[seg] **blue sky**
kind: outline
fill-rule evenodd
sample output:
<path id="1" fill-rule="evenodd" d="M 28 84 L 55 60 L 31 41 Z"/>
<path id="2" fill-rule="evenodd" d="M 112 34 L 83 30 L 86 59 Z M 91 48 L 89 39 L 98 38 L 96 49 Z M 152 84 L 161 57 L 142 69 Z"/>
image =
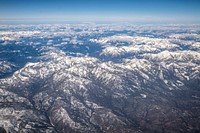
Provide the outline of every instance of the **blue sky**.
<path id="1" fill-rule="evenodd" d="M 159 22 L 182 23 L 200 23 L 200 0 L 0 0 L 0 21 L 105 21 L 142 22 Z"/>

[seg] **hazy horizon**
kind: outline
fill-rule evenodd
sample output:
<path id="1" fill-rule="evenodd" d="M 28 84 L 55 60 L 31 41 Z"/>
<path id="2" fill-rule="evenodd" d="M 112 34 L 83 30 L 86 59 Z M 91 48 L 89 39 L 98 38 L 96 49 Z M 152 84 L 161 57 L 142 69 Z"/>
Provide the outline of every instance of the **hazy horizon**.
<path id="1" fill-rule="evenodd" d="M 0 0 L 0 24 L 20 23 L 24 24 L 27 23 L 52 23 L 75 22 L 120 22 L 143 23 L 200 23 L 200 8 L 199 10 L 200 1 L 196 0 L 150 0 L 152 1 L 144 0 L 108 0 L 110 1 L 102 0 L 67 0 L 69 1 L 59 0 L 55 1 L 51 0 L 28 0 L 30 1 L 22 0 Z"/>

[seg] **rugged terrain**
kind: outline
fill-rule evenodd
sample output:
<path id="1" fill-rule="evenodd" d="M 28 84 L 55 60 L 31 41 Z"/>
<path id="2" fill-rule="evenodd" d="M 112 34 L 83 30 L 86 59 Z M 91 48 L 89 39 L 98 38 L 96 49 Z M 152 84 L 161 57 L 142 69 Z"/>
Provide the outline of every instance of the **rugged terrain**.
<path id="1" fill-rule="evenodd" d="M 0 126 L 4 127 L 9 133 L 21 132 L 33 133 L 37 132 L 60 133 L 73 132 L 126 133 L 153 133 L 158 132 L 175 133 L 180 132 L 187 133 L 195 133 L 200 131 L 200 25 L 144 25 L 122 24 L 91 24 L 45 25 L 0 25 L 0 121 Z"/>

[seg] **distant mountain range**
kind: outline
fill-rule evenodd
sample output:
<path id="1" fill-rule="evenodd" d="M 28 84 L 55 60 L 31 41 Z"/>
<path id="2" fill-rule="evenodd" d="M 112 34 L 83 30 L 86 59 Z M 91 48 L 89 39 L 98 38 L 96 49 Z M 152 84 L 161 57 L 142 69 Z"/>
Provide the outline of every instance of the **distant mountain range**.
<path id="1" fill-rule="evenodd" d="M 83 132 L 90 133 L 96 132 L 101 133 L 175 133 L 179 132 L 188 133 L 195 133 L 200 131 L 200 25 L 145 25 L 123 24 L 96 24 L 88 23 L 90 24 L 19 25 L 0 25 L 0 127 L 3 127 L 7 132 L 16 133 L 33 133 L 37 132 L 58 133 L 64 133 L 68 132 L 75 133 Z"/>

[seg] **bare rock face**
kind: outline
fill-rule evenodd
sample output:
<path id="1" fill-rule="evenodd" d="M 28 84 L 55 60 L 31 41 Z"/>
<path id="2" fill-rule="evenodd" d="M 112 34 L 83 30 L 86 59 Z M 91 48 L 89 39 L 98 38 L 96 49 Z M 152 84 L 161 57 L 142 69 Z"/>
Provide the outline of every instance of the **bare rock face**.
<path id="1" fill-rule="evenodd" d="M 120 27 L 115 25 L 86 25 L 42 25 L 19 27 L 23 30 L 27 28 L 28 32 L 24 33 L 16 30 L 14 38 L 8 40 L 2 47 L 11 47 L 8 42 L 16 44 L 12 40 L 18 41 L 17 46 L 20 50 L 20 58 L 23 63 L 13 62 L 14 57 L 10 60 L 0 62 L 0 72 L 3 76 L 0 80 L 0 127 L 0 132 L 22 133 L 33 133 L 37 132 L 56 133 L 64 133 L 68 132 L 75 133 L 92 133 L 96 132 L 101 133 L 144 133 L 167 132 L 171 133 L 184 132 L 184 133 L 197 132 L 200 130 L 200 83 L 200 45 L 197 45 L 199 39 L 193 40 L 188 40 L 182 36 L 177 34 L 181 32 L 195 32 L 195 28 L 200 30 L 198 26 L 188 26 L 187 30 L 183 31 L 179 26 L 167 26 L 167 30 L 163 27 L 154 27 L 156 32 L 152 33 L 151 37 L 143 35 L 149 27 L 142 29 L 137 29 L 137 26 L 131 25 L 121 26 Z M 82 27 L 83 31 L 76 32 L 72 29 L 78 26 Z M 4 38 L 9 35 L 10 38 L 13 33 L 1 33 Z M 49 32 L 32 31 L 31 29 L 48 30 Z M 126 35 L 122 35 L 116 31 L 127 31 Z M 30 44 L 23 44 L 23 41 L 31 42 Z M 23 49 L 28 49 L 24 54 Z M 138 36 L 134 36 L 137 31 Z M 117 29 L 113 32 L 111 29 Z M 160 37 L 161 32 L 163 36 Z"/>

